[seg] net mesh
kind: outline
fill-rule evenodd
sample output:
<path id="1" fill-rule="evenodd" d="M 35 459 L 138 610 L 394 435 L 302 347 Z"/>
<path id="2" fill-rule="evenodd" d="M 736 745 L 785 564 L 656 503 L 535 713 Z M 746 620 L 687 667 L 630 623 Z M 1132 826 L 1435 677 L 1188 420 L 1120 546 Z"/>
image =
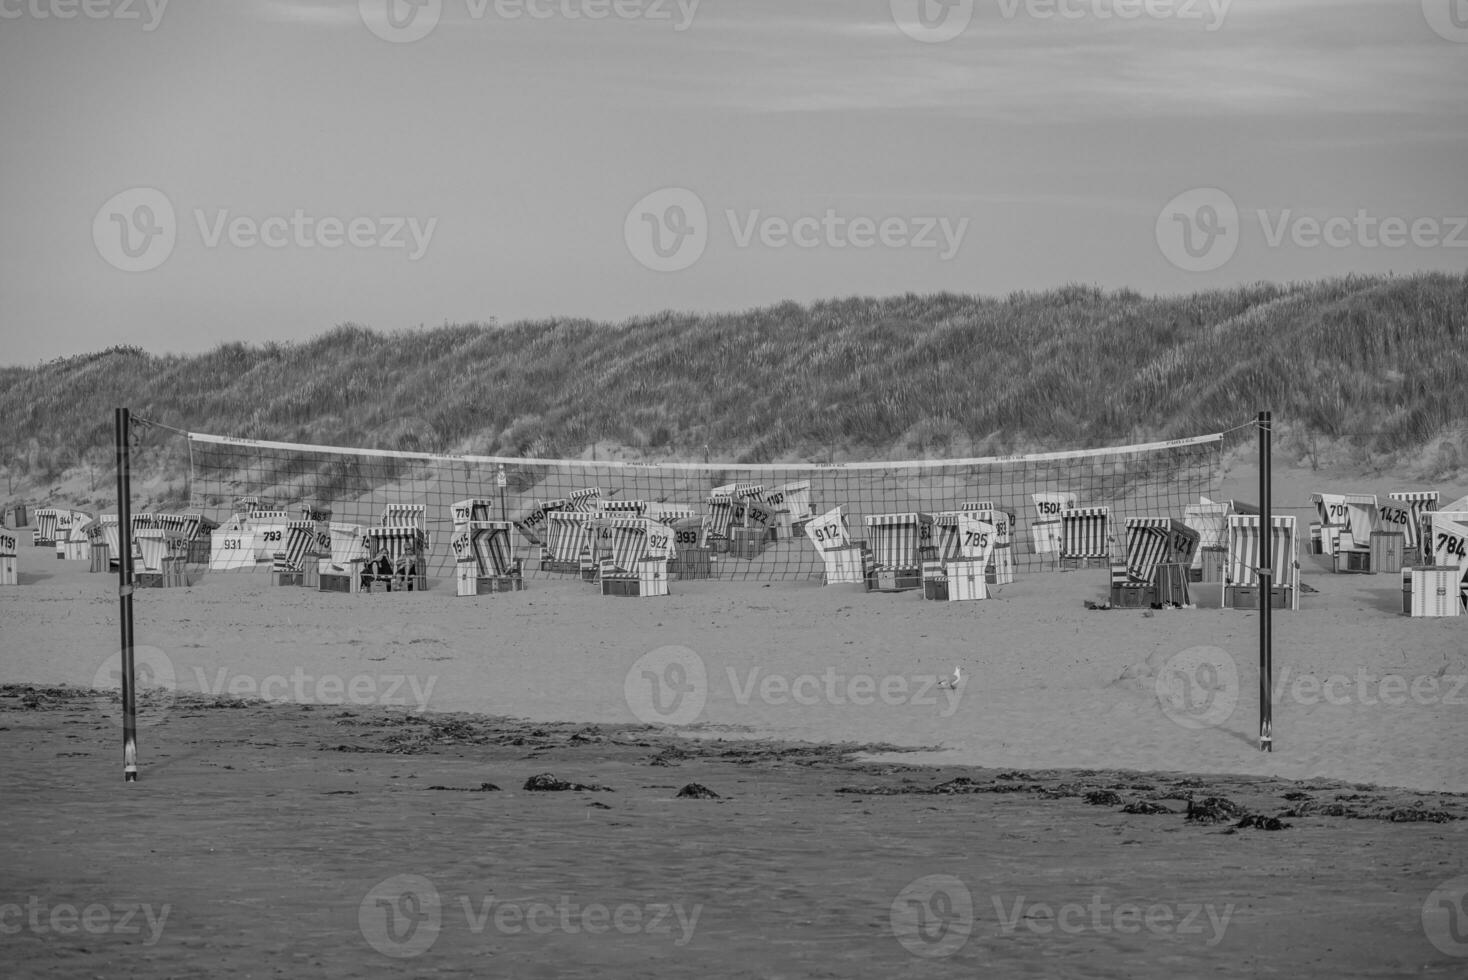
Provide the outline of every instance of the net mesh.
<path id="1" fill-rule="evenodd" d="M 426 532 L 426 572 L 432 579 L 453 576 L 455 563 L 465 557 L 463 533 L 474 523 L 510 521 L 508 545 L 528 578 L 574 574 L 577 559 L 624 546 L 631 520 L 667 527 L 678 555 L 691 561 L 708 554 L 707 577 L 775 581 L 820 580 L 829 568 L 817 542 L 833 520 L 840 522 L 838 537 L 869 547 L 888 544 L 867 539 L 890 528 L 915 536 L 918 552 L 941 545 L 946 515 L 975 510 L 1008 520 L 1009 559 L 1018 572 L 1043 570 L 1068 557 L 1068 542 L 1083 542 L 1084 557 L 1125 556 L 1126 519 L 1182 517 L 1188 506 L 1216 492 L 1222 471 L 1223 435 L 1113 448 L 990 458 L 815 464 L 642 463 L 443 455 L 269 442 L 189 433 L 190 508 L 230 529 L 243 512 L 275 514 L 282 525 L 304 518 L 321 522 L 320 542 L 329 540 L 328 526 L 371 528 L 413 522 Z"/>

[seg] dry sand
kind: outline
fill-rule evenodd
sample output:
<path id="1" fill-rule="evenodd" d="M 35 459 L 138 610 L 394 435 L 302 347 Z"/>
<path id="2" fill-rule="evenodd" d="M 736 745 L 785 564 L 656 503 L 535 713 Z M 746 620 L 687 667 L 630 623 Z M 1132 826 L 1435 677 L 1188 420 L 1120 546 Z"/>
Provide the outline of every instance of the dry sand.
<path id="1" fill-rule="evenodd" d="M 0 685 L 0 740 L 6 775 L 0 969 L 6 976 L 378 975 L 923 976 L 993 969 L 1013 976 L 1444 975 L 1468 973 L 1468 737 L 1464 621 L 1401 617 L 1399 576 L 1335 576 L 1304 555 L 1304 608 L 1275 616 L 1275 753 L 1257 751 L 1256 616 L 1224 609 L 1088 611 L 1107 589 L 1105 569 L 1026 576 L 989 602 L 953 604 L 809 585 L 688 581 L 663 600 L 605 599 L 577 582 L 536 582 L 523 593 L 458 600 L 446 582 L 425 593 L 352 597 L 269 587 L 265 576 L 215 574 L 186 589 L 137 593 L 137 640 L 144 677 L 140 783 L 122 784 L 116 699 L 76 691 L 116 683 L 116 580 L 26 549 L 20 587 L 0 589 Z M 1293 826 L 1274 832 L 1184 819 L 1187 798 L 1222 797 Z M 521 788 L 541 772 L 611 790 L 538 793 Z M 1304 474 L 1295 488 L 1382 491 L 1401 487 Z M 955 693 L 935 686 L 958 661 L 970 676 Z M 676 799 L 687 783 L 708 785 L 722 800 Z M 1251 500 L 1246 471 L 1223 494 Z M 1165 807 L 1163 814 L 1123 812 L 1137 802 Z M 1190 709 L 1171 699 L 1190 678 Z"/>

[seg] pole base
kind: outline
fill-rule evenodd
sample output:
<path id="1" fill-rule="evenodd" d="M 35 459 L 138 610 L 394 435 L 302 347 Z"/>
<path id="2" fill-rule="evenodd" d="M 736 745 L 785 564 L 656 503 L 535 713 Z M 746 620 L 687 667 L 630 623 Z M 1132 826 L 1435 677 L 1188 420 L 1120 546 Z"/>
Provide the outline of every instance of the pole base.
<path id="1" fill-rule="evenodd" d="M 126 766 L 124 773 L 124 782 L 137 782 L 137 770 L 135 766 Z"/>
<path id="2" fill-rule="evenodd" d="M 1260 738 L 1259 751 L 1272 753 L 1272 738 L 1266 736 Z"/>

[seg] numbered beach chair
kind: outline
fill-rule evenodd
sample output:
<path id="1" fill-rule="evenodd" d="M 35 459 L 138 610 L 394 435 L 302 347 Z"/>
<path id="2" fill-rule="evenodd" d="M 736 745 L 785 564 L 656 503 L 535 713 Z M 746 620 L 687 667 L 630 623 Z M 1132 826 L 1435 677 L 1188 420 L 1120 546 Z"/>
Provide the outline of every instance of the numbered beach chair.
<path id="1" fill-rule="evenodd" d="M 1012 539 L 1014 524 L 1014 515 L 996 507 L 992 501 L 976 501 L 963 504 L 960 512 L 973 514 L 981 520 L 994 526 L 994 539 L 989 565 L 986 571 L 986 582 L 991 585 L 1011 584 L 1015 577 L 1014 553 Z"/>
<path id="2" fill-rule="evenodd" d="M 672 545 L 672 531 L 663 524 L 644 518 L 602 518 L 595 525 L 598 540 L 607 554 L 601 559 L 598 576 L 603 596 L 631 596 L 646 597 L 668 595 L 668 563 Z"/>
<path id="3" fill-rule="evenodd" d="M 328 523 L 330 546 L 330 556 L 318 559 L 318 590 L 324 592 L 359 593 L 362 589 L 364 569 L 370 554 L 365 527 L 359 524 L 333 521 Z"/>
<path id="4" fill-rule="evenodd" d="M 1299 609 L 1299 568 L 1297 558 L 1296 518 L 1292 516 L 1272 517 L 1268 542 L 1263 532 L 1261 515 L 1233 514 L 1228 519 L 1228 555 L 1223 593 L 1223 607 L 1239 609 L 1257 609 L 1263 600 L 1259 571 L 1265 548 L 1269 548 L 1273 584 L 1269 600 L 1274 608 Z"/>
<path id="5" fill-rule="evenodd" d="M 847 519 L 840 505 L 806 522 L 804 532 L 822 558 L 824 565 L 824 585 L 865 584 L 869 568 L 868 553 L 863 546 L 852 543 Z"/>
<path id="6" fill-rule="evenodd" d="M 1424 536 L 1424 560 L 1430 565 L 1437 568 L 1457 568 L 1455 578 L 1458 583 L 1458 615 L 1468 609 L 1468 510 L 1445 510 L 1429 512 L 1425 515 Z M 1449 506 L 1458 507 L 1468 501 L 1466 497 L 1464 501 L 1457 502 Z"/>
<path id="7" fill-rule="evenodd" d="M 782 539 L 792 538 L 810 520 L 815 516 L 810 481 L 804 480 L 786 483 L 767 491 L 764 496 L 764 502 L 773 515 L 777 538 Z"/>
<path id="8" fill-rule="evenodd" d="M 471 498 L 454 502 L 451 506 L 451 513 L 452 523 L 456 530 L 471 523 L 483 523 L 492 520 L 494 501 L 487 498 Z"/>
<path id="9" fill-rule="evenodd" d="M 586 488 L 572 492 L 569 496 L 571 509 L 590 512 L 596 512 L 598 501 L 602 494 L 601 488 Z"/>
<path id="10" fill-rule="evenodd" d="M 74 511 L 65 542 L 57 542 L 64 550 L 64 556 L 67 560 L 78 561 L 90 561 L 90 552 L 91 530 L 95 525 L 95 520 L 86 514 Z"/>
<path id="11" fill-rule="evenodd" d="M 1333 572 L 1369 572 L 1370 535 L 1377 530 L 1378 516 L 1378 503 L 1375 494 L 1359 494 L 1311 493 L 1311 500 L 1316 508 L 1320 526 L 1321 554 L 1332 561 Z"/>
<path id="12" fill-rule="evenodd" d="M 982 600 L 988 598 L 987 580 L 998 529 L 994 524 L 981 518 L 979 511 L 962 511 L 957 515 L 956 530 L 957 555 L 943 561 L 943 570 L 946 581 L 946 597 L 949 602 Z"/>
<path id="13" fill-rule="evenodd" d="M 1059 561 L 1063 544 L 1063 529 L 1062 516 L 1066 510 L 1075 509 L 1077 502 L 1077 494 L 1066 492 L 1041 492 L 1032 494 L 1033 516 L 1030 528 L 1031 549 L 1034 554 L 1051 561 Z"/>
<path id="14" fill-rule="evenodd" d="M 469 522 L 453 536 L 452 545 L 456 560 L 456 591 L 458 596 L 474 596 L 522 590 L 524 586 L 521 560 L 514 557 L 511 534 L 514 524 L 506 521 Z"/>
<path id="15" fill-rule="evenodd" d="M 921 550 L 932 537 L 933 520 L 931 515 L 916 512 L 869 515 L 865 518 L 868 545 L 872 555 L 872 566 L 866 578 L 868 591 L 896 592 L 922 588 L 921 569 Z"/>
<path id="16" fill-rule="evenodd" d="M 1391 503 L 1380 508 L 1381 530 L 1386 531 L 1395 531 L 1403 534 L 1403 565 L 1421 564 L 1428 550 L 1423 535 L 1423 519 L 1425 515 L 1438 509 L 1439 491 L 1395 491 L 1388 494 L 1388 499 Z"/>
<path id="17" fill-rule="evenodd" d="M 319 572 L 318 539 L 318 527 L 315 521 L 299 520 L 289 522 L 286 527 L 283 549 L 274 555 L 272 566 L 272 585 L 318 588 L 317 576 Z"/>
<path id="18" fill-rule="evenodd" d="M 135 540 L 138 552 L 138 563 L 134 570 L 134 584 L 139 587 L 176 587 L 188 585 L 185 570 L 188 553 L 187 542 L 181 531 L 154 527 L 144 527 L 137 530 Z"/>
<path id="19" fill-rule="evenodd" d="M 13 586 L 18 585 L 18 538 L 14 530 L 0 525 L 0 586 Z"/>

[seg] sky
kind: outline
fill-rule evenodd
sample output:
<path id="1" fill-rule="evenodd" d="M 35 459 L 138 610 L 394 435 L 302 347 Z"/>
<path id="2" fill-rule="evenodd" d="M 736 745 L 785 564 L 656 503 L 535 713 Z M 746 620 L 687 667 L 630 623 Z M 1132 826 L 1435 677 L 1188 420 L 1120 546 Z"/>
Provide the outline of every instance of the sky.
<path id="1" fill-rule="evenodd" d="M 205 351 L 226 342 L 301 341 L 349 321 L 386 332 L 562 316 L 614 321 L 661 311 L 733 311 L 793 300 L 951 291 L 997 295 L 1081 283 L 1162 295 L 1252 282 L 1468 268 L 1468 0 L 170 0 L 0 0 L 0 364 L 27 364 L 128 343 L 157 353 Z"/>

